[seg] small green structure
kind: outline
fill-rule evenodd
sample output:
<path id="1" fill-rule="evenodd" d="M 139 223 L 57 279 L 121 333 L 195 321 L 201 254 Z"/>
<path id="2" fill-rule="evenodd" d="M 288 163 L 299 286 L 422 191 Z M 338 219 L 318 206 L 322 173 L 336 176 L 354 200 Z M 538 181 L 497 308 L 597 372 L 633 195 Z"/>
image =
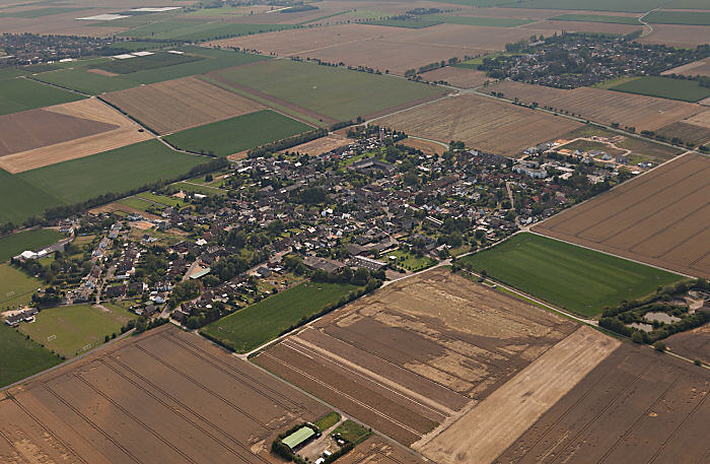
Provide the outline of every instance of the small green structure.
<path id="1" fill-rule="evenodd" d="M 283 444 L 289 447 L 290 450 L 293 451 L 313 437 L 316 433 L 312 428 L 307 426 L 303 426 L 282 440 Z"/>

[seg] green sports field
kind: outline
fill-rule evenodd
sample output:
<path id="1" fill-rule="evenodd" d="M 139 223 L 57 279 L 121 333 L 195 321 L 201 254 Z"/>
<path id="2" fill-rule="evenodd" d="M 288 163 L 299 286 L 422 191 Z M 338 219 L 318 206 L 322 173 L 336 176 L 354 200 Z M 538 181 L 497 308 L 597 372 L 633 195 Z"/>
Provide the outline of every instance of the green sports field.
<path id="1" fill-rule="evenodd" d="M 598 15 L 590 14 L 563 14 L 561 15 L 550 18 L 550 20 L 563 21 L 590 22 L 624 24 L 639 25 L 641 24 L 636 17 L 626 16 Z"/>
<path id="2" fill-rule="evenodd" d="M 35 342 L 27 339 L 25 335 L 8 326 L 2 321 L 0 325 L 0 388 L 59 364 L 61 360 Z"/>
<path id="3" fill-rule="evenodd" d="M 29 276 L 23 272 L 7 264 L 0 264 L 0 306 L 3 310 L 7 308 L 14 309 L 19 305 L 26 305 L 31 301 L 31 297 L 34 292 L 43 285 L 40 281 Z"/>
<path id="4" fill-rule="evenodd" d="M 42 310 L 36 317 L 36 322 L 29 324 L 21 324 L 19 329 L 37 342 L 43 344 L 49 349 L 67 357 L 73 357 L 103 343 L 105 336 L 120 332 L 120 328 L 136 316 L 116 305 L 103 309 L 86 305 L 77 305 L 75 306 L 64 306 Z"/>
<path id="5" fill-rule="evenodd" d="M 35 229 L 10 235 L 0 238 L 0 263 L 7 261 L 11 258 L 27 250 L 34 250 L 55 243 L 65 237 L 57 231 L 52 229 Z"/>
<path id="6" fill-rule="evenodd" d="M 170 144 L 185 150 L 201 153 L 212 153 L 218 156 L 225 156 L 236 153 L 311 130 L 312 127 L 270 110 L 264 110 L 182 131 L 171 135 L 165 138 Z"/>
<path id="7" fill-rule="evenodd" d="M 201 331 L 216 339 L 222 340 L 226 344 L 230 345 L 238 352 L 247 352 L 275 338 L 282 332 L 301 320 L 321 311 L 329 304 L 336 303 L 339 299 L 358 287 L 346 284 L 318 283 L 306 282 L 279 293 L 226 317 L 207 325 Z"/>
<path id="8" fill-rule="evenodd" d="M 24 78 L 13 78 L 0 81 L 0 115 L 8 114 L 48 106 L 79 100 L 84 98 L 83 96 L 67 91 L 53 87 Z"/>
<path id="9" fill-rule="evenodd" d="M 705 87 L 701 87 L 697 81 L 678 79 L 656 76 L 633 77 L 618 84 L 610 87 L 608 89 L 624 92 L 671 99 L 692 102 L 696 102 L 710 96 L 710 88 Z"/>
<path id="10" fill-rule="evenodd" d="M 521 233 L 490 249 L 461 259 L 462 264 L 479 271 L 485 269 L 490 277 L 558 306 L 585 316 L 595 317 L 607 306 L 616 306 L 623 300 L 630 300 L 654 292 L 659 285 L 665 285 L 682 279 L 682 276 L 626 260 L 529 233 Z"/>

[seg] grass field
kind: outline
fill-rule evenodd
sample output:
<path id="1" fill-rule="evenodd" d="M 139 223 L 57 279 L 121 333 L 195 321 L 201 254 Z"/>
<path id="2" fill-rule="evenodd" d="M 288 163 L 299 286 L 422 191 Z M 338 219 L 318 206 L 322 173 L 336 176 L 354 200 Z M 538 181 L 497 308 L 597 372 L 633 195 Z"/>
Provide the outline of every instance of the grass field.
<path id="1" fill-rule="evenodd" d="M 196 42 L 275 31 L 294 28 L 294 25 L 276 24 L 239 24 L 218 22 L 185 21 L 175 20 L 169 20 L 145 25 L 119 34 L 126 37 L 144 38 L 166 40 L 176 40 Z"/>
<path id="2" fill-rule="evenodd" d="M 502 27 L 515 27 L 532 22 L 531 20 L 514 18 L 484 17 L 458 16 L 438 15 L 429 15 L 425 17 L 431 21 L 455 24 L 477 26 Z"/>
<path id="3" fill-rule="evenodd" d="M 19 224 L 26 219 L 40 214 L 47 208 L 51 206 L 55 206 L 61 203 L 58 199 L 36 187 L 28 182 L 1 169 L 0 170 L 0 223 L 11 222 Z"/>
<path id="4" fill-rule="evenodd" d="M 282 332 L 301 320 L 321 311 L 329 304 L 337 303 L 340 298 L 358 287 L 347 284 L 318 283 L 306 282 L 279 293 L 204 327 L 201 331 L 232 346 L 235 350 L 242 353 L 247 352 L 275 338 Z"/>
<path id="5" fill-rule="evenodd" d="M 681 276 L 637 263 L 528 233 L 522 233 L 493 248 L 462 258 L 461 262 L 479 271 L 484 269 L 493 278 L 553 304 L 585 316 L 596 316 L 607 306 L 616 306 L 623 300 L 630 300 L 654 292 L 659 285 L 664 285 L 680 280 Z"/>
<path id="6" fill-rule="evenodd" d="M 512 53 L 500 52 L 496 53 L 487 55 L 460 62 L 454 65 L 454 67 L 469 69 L 478 70 L 480 65 L 482 65 L 484 58 L 493 58 L 499 56 L 509 56 L 513 55 Z"/>
<path id="7" fill-rule="evenodd" d="M 405 80 L 337 68 L 287 60 L 272 60 L 249 66 L 222 71 L 218 74 L 226 79 L 341 121 L 348 120 L 442 93 L 441 89 Z"/>
<path id="8" fill-rule="evenodd" d="M 38 280 L 28 276 L 21 271 L 14 268 L 7 264 L 0 264 L 0 308 L 4 308 L 14 309 L 18 305 L 29 304 L 32 295 L 38 288 L 42 287 L 42 283 Z M 1 324 L 5 321 L 0 321 Z"/>
<path id="9" fill-rule="evenodd" d="M 122 90 L 136 86 L 136 83 L 120 77 L 105 76 L 88 71 L 84 66 L 71 69 L 65 69 L 43 73 L 35 77 L 41 81 L 71 89 L 88 94 L 97 95 L 106 92 Z"/>
<path id="10" fill-rule="evenodd" d="M 340 419 L 340 414 L 336 412 L 332 411 L 318 420 L 313 424 L 316 425 L 321 432 L 323 432 L 338 423 Z"/>
<path id="11" fill-rule="evenodd" d="M 679 11 L 653 11 L 644 17 L 645 21 L 650 23 L 665 24 L 690 25 L 699 25 L 706 26 L 710 25 L 710 11 L 706 12 L 701 12 L 695 11 L 691 12 Z M 710 3 L 705 6 L 710 9 Z"/>
<path id="12" fill-rule="evenodd" d="M 23 78 L 16 78 L 0 81 L 0 115 L 4 115 L 27 110 L 74 101 L 84 98 L 80 95 L 46 85 Z"/>
<path id="13" fill-rule="evenodd" d="M 418 257 L 412 253 L 399 249 L 387 253 L 387 260 L 396 265 L 412 272 L 417 272 L 432 266 L 438 262 L 434 259 L 427 256 Z M 388 258 L 392 256 L 397 258 L 395 261 Z"/>
<path id="14" fill-rule="evenodd" d="M 186 193 L 199 193 L 207 195 L 227 195 L 228 191 L 218 188 L 212 188 L 208 186 L 202 185 L 198 185 L 190 183 L 184 182 L 178 182 L 170 186 L 170 191 L 175 192 L 182 191 Z"/>
<path id="15" fill-rule="evenodd" d="M 43 344 L 49 349 L 70 358 L 80 354 L 104 342 L 104 336 L 120 332 L 120 328 L 136 316 L 118 306 L 113 306 L 106 310 L 86 305 L 58 307 L 42 310 L 36 317 L 36 322 L 29 324 L 21 324 L 20 330 L 37 342 Z"/>
<path id="16" fill-rule="evenodd" d="M 263 110 L 175 133 L 165 138 L 170 143 L 182 149 L 195 152 L 213 153 L 218 156 L 225 156 L 304 132 L 312 129 L 312 127 L 269 110 Z"/>
<path id="17" fill-rule="evenodd" d="M 38 248 L 50 245 L 64 238 L 64 235 L 55 230 L 49 229 L 35 229 L 18 233 L 0 238 L 0 263 L 7 261 L 11 258 L 27 250 L 34 250 Z"/>
<path id="18" fill-rule="evenodd" d="M 375 19 L 363 24 L 405 28 L 418 29 L 429 27 L 443 23 L 443 21 L 439 21 L 426 19 L 415 19 Z"/>
<path id="19" fill-rule="evenodd" d="M 95 68 L 118 74 L 127 74 L 139 71 L 155 69 L 198 61 L 204 59 L 203 57 L 185 54 L 182 55 L 165 52 L 155 52 L 153 55 L 121 60 L 111 60 L 100 64 Z"/>
<path id="20" fill-rule="evenodd" d="M 550 18 L 550 20 L 565 21 L 590 22 L 624 24 L 639 25 L 640 23 L 636 17 L 624 16 L 601 15 L 587 14 L 563 14 L 561 15 Z"/>
<path id="21" fill-rule="evenodd" d="M 372 433 L 372 432 L 355 422 L 350 420 L 347 420 L 339 425 L 333 432 L 333 434 L 340 434 L 345 439 L 354 444 L 360 443 L 369 437 Z"/>
<path id="22" fill-rule="evenodd" d="M 19 177 L 63 202 L 70 204 L 76 203 L 108 193 L 124 193 L 161 179 L 168 180 L 176 178 L 198 165 L 208 162 L 207 158 L 176 152 L 155 139 L 121 148 L 74 160 L 64 162 L 21 173 Z"/>
<path id="23" fill-rule="evenodd" d="M 83 10 L 84 8 L 58 7 L 45 7 L 47 8 L 42 8 L 17 12 L 13 12 L 0 14 L 0 17 L 17 18 L 38 18 L 42 17 L 49 16 Z M 39 2 L 36 4 L 40 4 Z"/>
<path id="24" fill-rule="evenodd" d="M 570 10 L 602 11 L 623 12 L 646 12 L 667 4 L 669 0 L 597 0 L 593 1 L 585 0 L 532 0 L 520 2 L 515 2 L 505 0 L 496 2 L 501 6 L 512 8 L 518 8 Z M 454 0 L 454 4 L 460 1 L 463 5 L 464 0 Z M 466 4 L 470 5 L 472 3 L 468 2 Z M 449 4 L 449 0 L 445 1 Z"/>
<path id="25" fill-rule="evenodd" d="M 35 342 L 27 339 L 25 335 L 6 325 L 3 321 L 0 325 L 0 387 L 8 385 L 34 374 L 59 364 L 61 360 Z"/>
<path id="26" fill-rule="evenodd" d="M 655 76 L 645 76 L 631 79 L 613 86 L 608 89 L 625 92 L 691 102 L 696 102 L 710 96 L 710 88 L 705 87 L 701 87 L 697 81 L 686 80 Z"/>

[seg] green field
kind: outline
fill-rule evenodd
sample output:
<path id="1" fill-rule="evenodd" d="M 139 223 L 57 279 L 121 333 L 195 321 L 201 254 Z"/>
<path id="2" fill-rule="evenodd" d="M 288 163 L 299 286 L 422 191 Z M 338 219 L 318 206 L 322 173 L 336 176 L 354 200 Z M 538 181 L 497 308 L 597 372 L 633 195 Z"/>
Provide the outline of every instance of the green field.
<path id="1" fill-rule="evenodd" d="M 17 176 L 65 203 L 72 204 L 90 199 L 106 193 L 124 193 L 161 179 L 168 180 L 176 178 L 198 165 L 208 162 L 207 158 L 175 152 L 157 140 L 151 140 L 121 148 L 24 172 Z"/>
<path id="2" fill-rule="evenodd" d="M 56 7 L 48 7 L 46 8 L 42 8 L 36 9 L 17 12 L 6 13 L 0 14 L 0 17 L 17 18 L 37 18 L 54 15 L 73 12 L 83 10 L 86 8 Z"/>
<path id="3" fill-rule="evenodd" d="M 11 222 L 18 224 L 30 217 L 41 214 L 45 209 L 51 206 L 55 206 L 61 203 L 58 199 L 20 178 L 0 169 L 0 223 Z"/>
<path id="4" fill-rule="evenodd" d="M 365 73 L 339 68 L 286 60 L 270 60 L 250 66 L 220 71 L 219 75 L 223 78 L 298 105 L 305 108 L 341 121 L 367 115 L 408 102 L 444 93 L 439 88 L 391 77 Z"/>
<path id="5" fill-rule="evenodd" d="M 25 231 L 0 238 L 0 263 L 7 261 L 14 256 L 18 255 L 24 251 L 29 250 L 33 250 L 50 245 L 64 238 L 64 235 L 53 229 L 36 229 Z"/>
<path id="6" fill-rule="evenodd" d="M 641 24 L 636 17 L 624 16 L 601 15 L 587 14 L 563 14 L 548 19 L 550 20 L 563 21 L 592 22 L 607 23 L 624 24 L 639 25 Z"/>
<path id="7" fill-rule="evenodd" d="M 337 303 L 339 299 L 358 287 L 347 284 L 319 283 L 306 282 L 272 296 L 204 327 L 201 331 L 231 346 L 237 351 L 242 353 L 250 351 L 275 338 L 282 332 L 301 320 L 321 311 L 329 304 Z"/>
<path id="8" fill-rule="evenodd" d="M 49 83 L 72 89 L 87 94 L 96 95 L 107 92 L 123 90 L 129 88 L 134 87 L 138 84 L 118 76 L 114 77 L 101 75 L 89 71 L 83 67 L 78 68 L 52 71 L 35 76 L 36 79 Z"/>
<path id="9" fill-rule="evenodd" d="M 21 271 L 7 264 L 0 264 L 0 306 L 3 310 L 7 308 L 12 309 L 19 305 L 27 305 L 31 300 L 31 296 L 38 288 L 42 287 L 42 283 L 38 280 L 28 276 Z M 5 321 L 0 321 L 1 324 Z"/>
<path id="10" fill-rule="evenodd" d="M 343 438 L 356 445 L 369 437 L 372 433 L 371 431 L 351 420 L 347 420 L 339 425 L 333 432 L 333 434 L 340 434 Z"/>
<path id="11" fill-rule="evenodd" d="M 412 272 L 417 272 L 437 264 L 436 260 L 427 256 L 418 257 L 412 253 L 399 249 L 398 249 L 391 252 L 387 253 L 387 261 Z M 393 256 L 396 257 L 396 260 L 388 259 Z"/>
<path id="12" fill-rule="evenodd" d="M 136 318 L 131 313 L 115 305 L 105 310 L 86 305 L 57 307 L 43 310 L 36 316 L 36 322 L 29 324 L 21 324 L 19 329 L 37 342 L 45 345 L 48 349 L 67 357 L 73 357 L 103 343 L 105 336 L 120 332 L 120 328 L 130 320 Z"/>
<path id="13" fill-rule="evenodd" d="M 168 142 L 181 149 L 196 152 L 213 153 L 218 156 L 225 156 L 289 137 L 312 129 L 312 127 L 270 110 L 264 110 L 251 113 L 179 132 L 166 137 Z"/>
<path id="14" fill-rule="evenodd" d="M 705 12 L 657 11 L 653 11 L 644 17 L 644 20 L 649 23 L 666 24 L 691 25 L 699 25 L 706 26 L 710 25 L 710 12 Z M 710 3 L 707 3 L 706 8 L 710 9 Z"/>
<path id="15" fill-rule="evenodd" d="M 696 102 L 710 96 L 710 88 L 705 87 L 701 87 L 697 81 L 678 79 L 656 76 L 645 76 L 631 79 L 610 87 L 608 89 L 625 92 L 691 102 Z"/>
<path id="16" fill-rule="evenodd" d="M 181 190 L 187 193 L 198 193 L 206 195 L 227 195 L 228 191 L 223 189 L 217 188 L 212 188 L 208 186 L 204 185 L 198 185 L 190 183 L 183 182 L 179 182 L 171 185 L 170 188 L 171 192 L 176 192 Z"/>
<path id="17" fill-rule="evenodd" d="M 314 424 L 322 433 L 339 422 L 341 415 L 336 412 L 332 411 L 314 422 Z"/>
<path id="18" fill-rule="evenodd" d="M 478 271 L 485 269 L 490 277 L 558 306 L 585 316 L 596 316 L 607 306 L 616 306 L 623 300 L 630 300 L 654 292 L 659 285 L 664 285 L 683 279 L 679 275 L 663 271 L 637 263 L 528 233 L 521 233 L 490 249 L 462 258 L 460 262 Z"/>
<path id="19" fill-rule="evenodd" d="M 150 70 L 155 69 L 198 61 L 204 59 L 203 57 L 186 54 L 182 55 L 165 52 L 156 52 L 152 55 L 120 60 L 118 59 L 107 61 L 94 67 L 117 74 L 127 74 L 139 71 Z"/>
<path id="20" fill-rule="evenodd" d="M 454 67 L 458 67 L 461 68 L 478 70 L 480 65 L 482 65 L 484 58 L 494 58 L 500 56 L 513 56 L 513 53 L 500 52 L 496 53 L 478 57 L 455 64 Z"/>
<path id="21" fill-rule="evenodd" d="M 0 387 L 6 386 L 61 363 L 61 359 L 55 356 L 35 342 L 27 339 L 25 335 L 6 325 L 4 321 L 0 321 Z"/>
<path id="22" fill-rule="evenodd" d="M 218 22 L 167 20 L 169 21 L 156 22 L 121 33 L 120 36 L 140 38 L 166 40 L 176 40 L 197 42 L 237 36 L 248 35 L 294 28 L 294 25 L 274 24 L 241 24 Z"/>
<path id="23" fill-rule="evenodd" d="M 443 23 L 443 21 L 430 20 L 426 19 L 415 19 L 376 19 L 361 24 L 408 28 L 413 29 L 419 29 L 429 27 Z"/>
<path id="24" fill-rule="evenodd" d="M 526 0 L 518 1 L 505 0 L 496 2 L 501 6 L 511 8 L 524 8 L 541 9 L 564 10 L 602 11 L 623 12 L 646 12 L 667 4 L 669 0 L 561 0 Z M 466 0 L 460 0 L 462 4 Z M 473 0 L 477 2 L 481 0 Z M 449 3 L 448 0 L 444 3 Z"/>
<path id="25" fill-rule="evenodd" d="M 25 78 L 15 78 L 0 81 L 0 115 L 8 114 L 53 105 L 79 100 L 84 98 L 83 96 L 36 82 Z"/>
<path id="26" fill-rule="evenodd" d="M 502 27 L 514 27 L 530 23 L 533 21 L 526 19 L 491 17 L 481 17 L 459 16 L 437 15 L 427 15 L 426 18 L 431 21 L 455 24 L 477 26 Z"/>

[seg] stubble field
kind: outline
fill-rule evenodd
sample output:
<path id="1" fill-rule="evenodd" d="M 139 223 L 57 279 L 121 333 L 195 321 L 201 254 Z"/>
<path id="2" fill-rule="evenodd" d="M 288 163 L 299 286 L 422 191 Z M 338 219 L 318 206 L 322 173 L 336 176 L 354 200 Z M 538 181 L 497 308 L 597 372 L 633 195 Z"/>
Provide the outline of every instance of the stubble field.
<path id="1" fill-rule="evenodd" d="M 479 86 L 488 80 L 484 71 L 446 66 L 448 67 L 441 68 L 424 73 L 421 75 L 423 79 L 432 82 L 444 81 L 455 87 L 466 88 L 471 88 Z"/>
<path id="2" fill-rule="evenodd" d="M 710 184 L 710 157 L 693 154 L 686 154 L 652 171 L 580 205 L 555 216 L 533 228 L 537 232 L 592 248 L 692 275 L 710 278 Z"/>
<path id="3" fill-rule="evenodd" d="M 705 58 L 705 59 L 686 64 L 669 70 L 662 73 L 662 75 L 673 74 L 678 74 L 688 76 L 698 76 L 696 75 L 710 76 L 710 58 Z"/>

